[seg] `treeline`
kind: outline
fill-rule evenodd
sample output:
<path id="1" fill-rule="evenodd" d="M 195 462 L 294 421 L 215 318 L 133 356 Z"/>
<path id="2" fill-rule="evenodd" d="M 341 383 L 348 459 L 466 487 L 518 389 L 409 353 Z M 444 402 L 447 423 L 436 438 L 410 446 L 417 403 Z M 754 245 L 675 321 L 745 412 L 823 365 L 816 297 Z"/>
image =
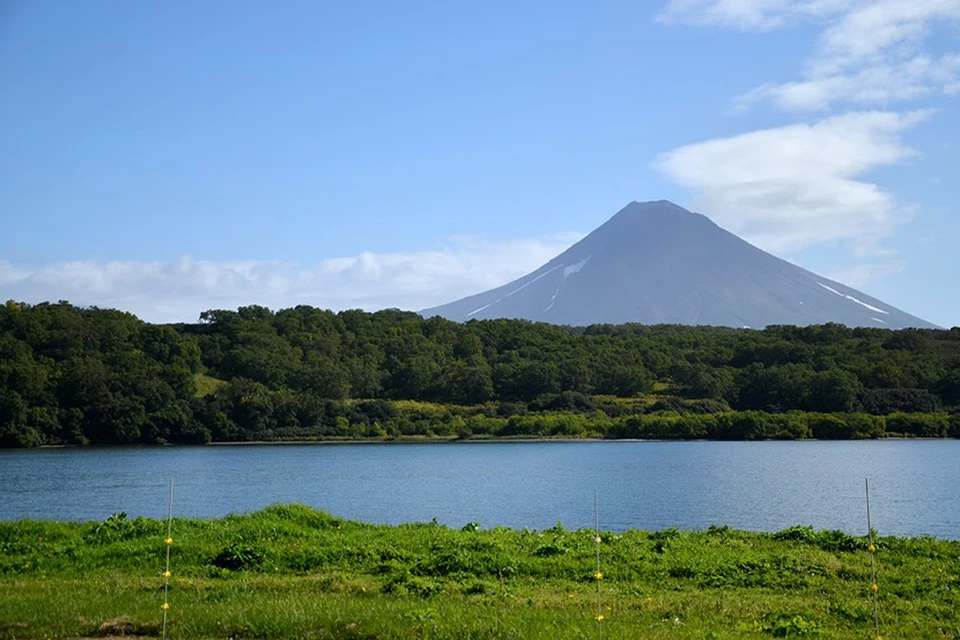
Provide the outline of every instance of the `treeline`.
<path id="1" fill-rule="evenodd" d="M 526 410 L 523 405 L 491 403 L 477 406 L 456 406 L 404 401 L 375 400 L 371 401 L 325 401 L 308 422 L 302 422 L 296 414 L 281 412 L 258 423 L 253 431 L 239 428 L 229 432 L 214 432 L 213 439 L 228 441 L 246 440 L 265 441 L 335 439 L 453 438 L 468 439 L 501 438 L 707 439 L 718 440 L 806 439 L 862 439 L 888 437 L 960 437 L 960 413 L 898 413 L 882 416 L 859 413 L 823 413 L 794 411 L 777 414 L 758 411 L 726 411 L 714 413 L 682 412 L 658 409 L 656 405 L 621 407 L 615 401 L 604 403 L 606 409 L 583 411 L 552 409 Z"/>
<path id="2" fill-rule="evenodd" d="M 275 312 L 256 306 L 204 312 L 197 324 L 151 325 L 121 311 L 77 308 L 65 302 L 32 305 L 10 302 L 0 308 L 0 446 L 72 443 L 200 442 L 311 437 L 386 437 L 402 435 L 664 437 L 675 438 L 876 437 L 889 434 L 953 436 L 960 401 L 960 330 L 892 330 L 827 325 L 808 327 L 775 326 L 759 331 L 706 327 L 624 325 L 571 328 L 513 320 L 474 321 L 463 324 L 397 311 L 336 313 L 305 306 Z"/>

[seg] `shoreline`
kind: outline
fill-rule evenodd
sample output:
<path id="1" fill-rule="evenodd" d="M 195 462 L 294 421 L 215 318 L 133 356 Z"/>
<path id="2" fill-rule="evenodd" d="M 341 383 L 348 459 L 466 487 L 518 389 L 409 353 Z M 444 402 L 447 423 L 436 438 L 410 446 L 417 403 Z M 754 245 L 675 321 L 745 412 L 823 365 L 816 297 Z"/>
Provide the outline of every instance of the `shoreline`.
<path id="1" fill-rule="evenodd" d="M 314 439 L 230 441 L 220 441 L 201 444 L 173 443 L 82 444 L 47 444 L 28 448 L 0 447 L 0 450 L 59 449 L 102 449 L 172 447 L 211 447 L 267 445 L 341 445 L 386 444 L 404 445 L 415 444 L 488 444 L 521 443 L 527 444 L 546 443 L 691 443 L 718 442 L 739 443 L 780 442 L 874 442 L 889 441 L 893 442 L 914 441 L 948 441 L 957 439 L 950 437 L 896 437 L 886 436 L 878 438 L 844 439 L 824 439 L 812 438 L 778 439 L 774 438 L 742 440 L 700 438 L 696 439 L 664 438 L 577 438 L 573 437 L 475 438 L 464 439 L 453 437 L 422 438 L 416 437 L 356 439 Z"/>
<path id="2" fill-rule="evenodd" d="M 259 518 L 287 510 L 303 510 L 342 525 L 358 525 L 362 527 L 374 527 L 397 531 L 413 525 L 435 525 L 450 531 L 464 531 L 460 525 L 433 521 L 411 519 L 395 522 L 344 518 L 335 514 L 307 504 L 294 502 L 277 502 L 247 511 L 226 513 L 214 516 L 189 515 L 173 515 L 174 521 L 182 525 L 189 523 L 228 523 L 235 518 Z M 604 533 L 619 536 L 631 534 L 655 534 L 666 531 L 693 535 L 706 534 L 717 531 L 752 536 L 773 536 L 795 530 L 808 530 L 817 534 L 827 534 L 838 532 L 851 538 L 866 538 L 865 533 L 798 523 L 778 529 L 749 528 L 716 522 L 702 527 L 690 528 L 671 525 L 658 529 L 641 527 L 617 528 L 601 528 Z M 0 527 L 20 522 L 30 522 L 44 524 L 64 524 L 75 528 L 103 522 L 96 519 L 83 520 L 28 517 L 11 520 L 0 519 Z M 930 533 L 909 534 L 899 533 L 877 533 L 878 538 L 902 540 L 929 539 L 941 542 L 960 544 L 960 538 L 941 537 Z M 488 533 L 498 531 L 517 533 L 541 533 L 553 531 L 554 527 L 542 527 L 494 525 L 480 526 L 475 530 Z M 165 523 L 167 518 L 141 515 L 132 517 L 155 523 Z M 561 530 L 567 534 L 594 530 L 592 525 Z"/>

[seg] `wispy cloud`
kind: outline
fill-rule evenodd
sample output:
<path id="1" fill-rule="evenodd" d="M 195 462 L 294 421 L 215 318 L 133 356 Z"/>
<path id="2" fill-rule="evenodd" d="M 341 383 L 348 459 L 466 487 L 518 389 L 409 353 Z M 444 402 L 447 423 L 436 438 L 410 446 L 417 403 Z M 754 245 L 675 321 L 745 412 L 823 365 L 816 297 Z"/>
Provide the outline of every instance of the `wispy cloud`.
<path id="1" fill-rule="evenodd" d="M 904 266 L 903 261 L 889 261 L 889 262 L 857 264 L 828 271 L 824 275 L 832 280 L 846 284 L 853 287 L 859 287 L 885 277 L 897 274 L 903 270 Z"/>
<path id="2" fill-rule="evenodd" d="M 695 207 L 707 213 L 720 224 L 765 249 L 776 252 L 792 252 L 825 242 L 846 241 L 855 256 L 884 255 L 878 242 L 909 215 L 909 209 L 900 205 L 893 195 L 859 177 L 876 167 L 898 163 L 917 154 L 902 141 L 900 134 L 930 115 L 926 110 L 905 114 L 885 112 L 858 112 L 824 119 L 814 124 L 797 124 L 687 145 L 661 155 L 654 165 L 675 182 L 692 190 Z"/>
<path id="3" fill-rule="evenodd" d="M 960 92 L 960 53 L 936 54 L 925 51 L 926 39 L 937 24 L 960 22 L 960 0 L 671 0 L 661 14 L 660 21 L 759 31 L 777 29 L 812 21 L 823 27 L 799 80 L 766 83 L 747 92 L 734 101 L 734 110 L 742 111 L 767 100 L 786 111 L 820 111 L 844 103 L 866 106 L 887 106 L 895 102 L 934 96 L 953 96 Z"/>
<path id="4" fill-rule="evenodd" d="M 941 95 L 951 97 L 960 92 L 960 54 L 950 54 L 937 57 L 917 55 L 905 60 L 889 60 L 841 73 L 811 73 L 803 80 L 777 84 L 765 84 L 735 98 L 732 107 L 733 112 L 742 112 L 753 108 L 757 103 L 769 100 L 784 111 L 827 111 L 836 103 L 849 103 L 863 106 L 883 105 Z"/>
<path id="5" fill-rule="evenodd" d="M 683 24 L 729 28 L 747 31 L 766 31 L 778 29 L 799 19 L 821 18 L 832 15 L 846 6 L 850 6 L 850 0 L 670 0 L 657 18 L 664 24 Z"/>
<path id="6" fill-rule="evenodd" d="M 500 241 L 464 236 L 451 238 L 446 247 L 433 251 L 382 254 L 366 253 L 355 256 L 329 259 L 311 266 L 279 261 L 247 261 L 225 262 L 196 259 L 187 255 L 172 261 L 79 261 L 27 266 L 0 260 L 0 298 L 31 302 L 66 300 L 84 306 L 116 307 L 133 312 L 144 319 L 157 322 L 196 320 L 200 312 L 212 308 L 233 308 L 254 303 L 276 308 L 305 304 L 337 310 L 348 308 L 379 309 L 393 307 L 414 310 L 425 308 L 500 285 L 537 268 L 581 238 L 581 233 L 561 233 L 543 237 Z"/>

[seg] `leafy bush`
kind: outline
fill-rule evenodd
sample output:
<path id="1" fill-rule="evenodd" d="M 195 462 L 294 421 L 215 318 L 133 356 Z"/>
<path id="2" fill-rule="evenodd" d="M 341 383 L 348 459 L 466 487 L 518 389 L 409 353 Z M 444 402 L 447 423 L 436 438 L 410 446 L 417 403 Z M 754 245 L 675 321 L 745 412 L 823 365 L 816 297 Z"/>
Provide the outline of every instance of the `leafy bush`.
<path id="1" fill-rule="evenodd" d="M 234 571 L 254 570 L 261 566 L 265 558 L 265 551 L 259 546 L 237 542 L 222 549 L 210 562 L 213 566 Z"/>
<path id="2" fill-rule="evenodd" d="M 948 414 L 915 414 L 897 413 L 886 417 L 886 425 L 889 432 L 918 437 L 946 437 L 950 428 L 950 420 Z"/>
<path id="3" fill-rule="evenodd" d="M 810 637 L 821 635 L 822 628 L 817 622 L 810 620 L 799 614 L 786 614 L 780 613 L 769 616 L 769 623 L 763 627 L 763 631 L 775 637 Z"/>
<path id="4" fill-rule="evenodd" d="M 835 551 L 849 552 L 865 550 L 868 544 L 863 538 L 851 536 L 840 530 L 830 530 L 816 531 L 810 526 L 802 526 L 798 525 L 770 535 L 774 540 L 782 540 L 797 541 L 815 546 L 826 551 L 837 552 Z"/>
<path id="5" fill-rule="evenodd" d="M 128 540 L 151 535 L 159 536 L 165 531 L 158 521 L 148 519 L 141 516 L 130 520 L 125 512 L 121 512 L 113 514 L 103 521 L 95 526 L 89 534 L 90 538 L 98 542 L 103 543 L 121 540 Z"/>
<path id="6" fill-rule="evenodd" d="M 926 389 L 901 389 L 867 389 L 859 392 L 856 401 L 857 411 L 878 415 L 884 415 L 896 412 L 915 413 L 928 413 L 941 411 L 941 404 L 939 398 Z"/>

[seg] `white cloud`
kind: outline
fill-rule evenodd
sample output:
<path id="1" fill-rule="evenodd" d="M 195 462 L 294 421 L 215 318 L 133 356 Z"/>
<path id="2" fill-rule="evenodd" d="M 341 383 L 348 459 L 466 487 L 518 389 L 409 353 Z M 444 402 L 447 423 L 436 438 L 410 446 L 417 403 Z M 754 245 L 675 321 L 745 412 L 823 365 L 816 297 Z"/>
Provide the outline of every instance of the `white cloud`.
<path id="1" fill-rule="evenodd" d="M 733 111 L 737 112 L 749 109 L 759 102 L 770 100 L 784 111 L 827 111 L 836 101 L 860 105 L 886 104 L 940 95 L 953 96 L 960 91 L 960 54 L 950 54 L 935 58 L 921 54 L 902 61 L 880 63 L 851 72 L 829 75 L 815 75 L 804 80 L 778 84 L 762 85 L 735 99 Z"/>
<path id="2" fill-rule="evenodd" d="M 919 46 L 935 21 L 960 19 L 960 0 L 873 0 L 868 2 L 854 2 L 851 10 L 842 12 L 838 20 L 825 30 L 820 39 L 819 64 L 827 71 L 860 63 L 897 56 Z"/>
<path id="3" fill-rule="evenodd" d="M 31 302 L 66 300 L 82 306 L 93 305 L 128 310 L 147 320 L 156 322 L 195 321 L 203 310 L 257 304 L 278 308 L 306 304 L 330 309 L 361 308 L 370 310 L 394 307 L 415 310 L 440 304 L 502 284 L 536 269 L 582 237 L 579 233 L 559 233 L 547 237 L 499 241 L 464 236 L 453 238 L 443 250 L 384 254 L 363 253 L 357 256 L 328 259 L 318 264 L 304 266 L 282 261 L 248 261 L 226 262 L 195 259 L 189 256 L 166 262 L 76 261 L 33 266 L 0 261 L 0 298 Z"/>
<path id="4" fill-rule="evenodd" d="M 849 0 L 670 0 L 658 17 L 661 22 L 669 24 L 684 24 L 730 28 L 748 31 L 766 31 L 780 28 L 797 19 L 817 18 L 833 14 L 843 7 L 851 4 Z"/>
<path id="5" fill-rule="evenodd" d="M 816 47 L 816 52 L 807 63 L 802 80 L 776 84 L 767 84 L 748 92 L 734 102 L 741 110 L 767 98 L 786 111 L 827 110 L 837 103 L 885 106 L 894 102 L 957 94 L 957 85 L 960 80 L 960 54 L 953 52 L 937 56 L 923 51 L 925 42 L 934 25 L 960 21 L 960 0 L 871 0 L 840 6 L 820 35 Z"/>
<path id="6" fill-rule="evenodd" d="M 863 112 L 827 118 L 810 125 L 798 124 L 688 145 L 660 155 L 654 165 L 677 183 L 694 191 L 694 207 L 709 214 L 717 223 L 771 252 L 792 252 L 825 242 L 846 241 L 857 257 L 887 255 L 878 242 L 909 215 L 910 210 L 901 206 L 893 195 L 859 177 L 876 167 L 894 164 L 915 156 L 916 152 L 902 142 L 900 134 L 929 116 L 927 111 L 909 113 Z"/>
<path id="7" fill-rule="evenodd" d="M 741 0 L 737 2 L 714 0 L 669 3 L 665 12 L 678 4 L 700 6 L 700 17 L 715 16 L 706 23 L 743 28 L 777 28 L 815 16 L 824 24 L 812 57 L 808 60 L 801 80 L 765 84 L 749 91 L 734 101 L 734 111 L 743 111 L 767 99 L 786 111 L 828 110 L 836 103 L 886 106 L 894 102 L 937 96 L 952 96 L 960 92 L 960 54 L 953 52 L 937 56 L 923 51 L 925 40 L 935 25 L 960 21 L 960 0 L 863 0 L 815 3 L 804 1 Z M 734 20 L 743 15 L 754 15 L 754 20 L 737 25 Z M 690 16 L 685 22 L 699 23 Z"/>
<path id="8" fill-rule="evenodd" d="M 854 287 L 860 287 L 871 282 L 899 273 L 905 268 L 902 261 L 892 261 L 880 263 L 863 263 L 831 270 L 823 274 L 826 278 Z"/>

